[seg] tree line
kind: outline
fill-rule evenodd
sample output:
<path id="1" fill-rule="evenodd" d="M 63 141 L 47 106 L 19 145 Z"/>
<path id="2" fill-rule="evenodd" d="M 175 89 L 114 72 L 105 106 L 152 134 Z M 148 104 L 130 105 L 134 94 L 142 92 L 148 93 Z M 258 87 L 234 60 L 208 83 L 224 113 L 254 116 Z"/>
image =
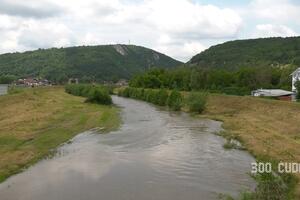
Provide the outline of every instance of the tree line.
<path id="1" fill-rule="evenodd" d="M 143 74 L 139 74 L 130 80 L 129 84 L 131 87 L 144 88 L 163 88 L 181 90 L 185 91 L 200 90 L 236 95 L 249 95 L 252 90 L 260 88 L 269 88 L 267 89 L 278 88 L 287 90 L 291 90 L 291 79 L 290 74 L 295 70 L 295 66 L 289 66 L 282 68 L 275 67 L 255 68 L 241 68 L 237 70 L 230 71 L 219 69 L 206 69 L 195 67 L 191 67 L 182 67 L 175 69 L 168 70 L 160 69 L 153 69 Z"/>
<path id="2" fill-rule="evenodd" d="M 153 104 L 160 106 L 167 106 L 171 110 L 175 111 L 179 111 L 184 106 L 188 108 L 190 112 L 202 113 L 206 107 L 207 97 L 206 93 L 200 92 L 192 92 L 186 95 L 183 94 L 176 90 L 171 90 L 171 91 L 164 89 L 149 89 L 139 88 L 127 87 L 125 88 L 120 88 L 118 91 L 118 96 L 136 99 L 146 101 Z"/>

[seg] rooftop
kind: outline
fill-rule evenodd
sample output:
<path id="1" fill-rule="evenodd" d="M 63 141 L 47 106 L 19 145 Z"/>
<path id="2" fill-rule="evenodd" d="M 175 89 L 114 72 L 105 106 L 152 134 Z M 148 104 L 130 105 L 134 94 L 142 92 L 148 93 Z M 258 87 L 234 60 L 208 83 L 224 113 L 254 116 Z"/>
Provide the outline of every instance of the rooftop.
<path id="1" fill-rule="evenodd" d="M 280 89 L 257 89 L 259 90 L 255 90 L 251 93 L 258 93 L 263 96 L 267 96 L 274 97 L 281 96 L 292 95 L 293 93 L 293 92 Z"/>

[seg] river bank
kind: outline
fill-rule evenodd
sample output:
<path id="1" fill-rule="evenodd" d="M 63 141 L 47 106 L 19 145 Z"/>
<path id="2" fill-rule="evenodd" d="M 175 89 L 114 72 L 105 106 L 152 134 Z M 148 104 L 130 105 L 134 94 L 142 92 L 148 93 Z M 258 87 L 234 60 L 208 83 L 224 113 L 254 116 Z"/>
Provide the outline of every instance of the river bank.
<path id="1" fill-rule="evenodd" d="M 94 104 L 90 104 L 84 103 L 84 98 L 70 95 L 64 92 L 64 88 L 60 87 L 42 88 L 26 89 L 15 94 L 0 96 L 0 155 L 0 182 L 4 181 L 5 179 L 13 174 L 20 172 L 23 168 L 31 165 L 47 155 L 58 146 L 72 138 L 77 134 L 96 127 L 101 127 L 103 131 L 110 131 L 115 129 L 120 125 L 119 113 L 119 109 L 113 106 L 105 106 Z"/>
<path id="2" fill-rule="evenodd" d="M 218 120 L 223 122 L 223 127 L 225 130 L 224 136 L 227 137 L 234 138 L 242 142 L 243 144 L 250 153 L 255 156 L 258 161 L 268 162 L 272 162 L 275 167 L 279 161 L 293 163 L 300 162 L 300 128 L 299 124 L 300 118 L 300 104 L 296 102 L 290 102 L 274 100 L 243 96 L 245 97 L 215 94 L 211 94 L 208 99 L 206 111 L 199 117 L 208 118 Z M 300 176 L 299 174 L 289 174 L 285 180 L 290 187 L 290 193 L 289 195 L 291 199 L 300 197 L 300 185 L 297 180 Z"/>

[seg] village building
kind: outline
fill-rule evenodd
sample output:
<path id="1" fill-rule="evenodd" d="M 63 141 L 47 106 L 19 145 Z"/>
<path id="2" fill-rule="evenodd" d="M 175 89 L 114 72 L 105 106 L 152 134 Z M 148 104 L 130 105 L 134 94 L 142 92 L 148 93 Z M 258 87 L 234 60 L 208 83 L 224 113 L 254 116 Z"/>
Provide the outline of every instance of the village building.
<path id="1" fill-rule="evenodd" d="M 69 84 L 79 84 L 79 79 L 77 78 L 69 78 L 68 83 Z"/>
<path id="2" fill-rule="evenodd" d="M 300 81 L 300 68 L 298 68 L 291 74 L 292 78 L 292 91 L 288 91 L 279 89 L 261 89 L 255 90 L 251 92 L 251 95 L 257 97 L 270 97 L 281 100 L 291 101 L 295 101 L 296 99 L 296 93 L 298 92 L 295 86 L 296 82 L 299 81 Z"/>
<path id="3" fill-rule="evenodd" d="M 288 101 L 292 101 L 293 99 L 294 92 L 278 89 L 260 89 L 252 91 L 252 96 L 259 97 L 269 97 L 274 98 L 280 100 Z"/>
<path id="4" fill-rule="evenodd" d="M 292 78 L 292 91 L 296 93 L 297 91 L 296 87 L 295 86 L 296 82 L 299 81 L 300 81 L 300 68 L 297 69 L 291 74 Z"/>
<path id="5" fill-rule="evenodd" d="M 128 86 L 128 81 L 124 79 L 120 79 L 117 83 L 114 84 L 119 87 L 125 86 Z"/>
<path id="6" fill-rule="evenodd" d="M 18 86 L 31 87 L 46 86 L 50 86 L 52 85 L 50 81 L 46 79 L 32 78 L 26 78 L 24 79 L 18 79 L 14 84 Z"/>

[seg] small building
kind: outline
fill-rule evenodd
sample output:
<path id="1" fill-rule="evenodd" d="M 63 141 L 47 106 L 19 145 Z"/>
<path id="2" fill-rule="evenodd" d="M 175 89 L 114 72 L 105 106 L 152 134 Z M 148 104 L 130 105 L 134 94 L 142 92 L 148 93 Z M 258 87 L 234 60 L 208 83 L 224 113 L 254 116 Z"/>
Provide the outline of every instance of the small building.
<path id="1" fill-rule="evenodd" d="M 292 78 L 292 91 L 296 93 L 297 91 L 296 86 L 295 88 L 295 83 L 298 81 L 300 81 L 300 68 L 297 69 L 291 74 Z"/>
<path id="2" fill-rule="evenodd" d="M 23 79 L 19 79 L 13 84 L 17 86 L 30 87 L 46 86 L 50 86 L 52 85 L 50 81 L 46 79 L 32 78 L 27 78 Z"/>
<path id="3" fill-rule="evenodd" d="M 77 78 L 69 78 L 68 83 L 69 84 L 79 84 L 79 79 Z"/>
<path id="4" fill-rule="evenodd" d="M 124 79 L 120 79 L 115 85 L 119 87 L 126 86 L 128 86 L 128 81 Z"/>
<path id="5" fill-rule="evenodd" d="M 294 93 L 294 92 L 284 90 L 280 89 L 259 89 L 251 92 L 251 95 L 257 97 L 269 97 L 281 100 L 288 101 L 292 101 Z"/>

